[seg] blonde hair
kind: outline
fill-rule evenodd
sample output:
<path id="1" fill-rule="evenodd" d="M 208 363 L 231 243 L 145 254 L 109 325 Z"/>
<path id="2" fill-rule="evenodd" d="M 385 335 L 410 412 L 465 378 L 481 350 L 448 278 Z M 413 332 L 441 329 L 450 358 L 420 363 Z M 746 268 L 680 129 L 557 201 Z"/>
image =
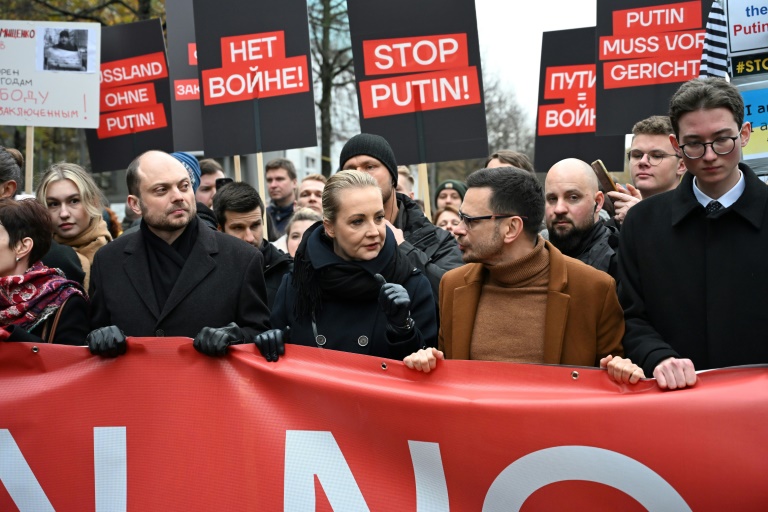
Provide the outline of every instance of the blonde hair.
<path id="1" fill-rule="evenodd" d="M 102 193 L 88 172 L 77 164 L 64 162 L 60 162 L 50 166 L 43 175 L 37 188 L 36 195 L 37 200 L 43 205 L 47 205 L 46 197 L 49 186 L 54 182 L 67 179 L 74 183 L 79 192 L 83 206 L 92 219 L 101 217 L 102 207 Z"/>
<path id="2" fill-rule="evenodd" d="M 285 231 L 286 234 L 290 234 L 294 223 L 300 221 L 311 221 L 315 222 L 323 220 L 322 219 L 321 215 L 314 210 L 306 207 L 295 210 L 292 216 L 288 222 Z"/>
<path id="3" fill-rule="evenodd" d="M 323 218 L 331 223 L 335 222 L 336 216 L 341 207 L 339 196 L 341 191 L 352 188 L 360 188 L 375 187 L 380 191 L 377 181 L 367 173 L 355 170 L 344 170 L 335 174 L 329 179 L 324 188 L 322 198 Z"/>

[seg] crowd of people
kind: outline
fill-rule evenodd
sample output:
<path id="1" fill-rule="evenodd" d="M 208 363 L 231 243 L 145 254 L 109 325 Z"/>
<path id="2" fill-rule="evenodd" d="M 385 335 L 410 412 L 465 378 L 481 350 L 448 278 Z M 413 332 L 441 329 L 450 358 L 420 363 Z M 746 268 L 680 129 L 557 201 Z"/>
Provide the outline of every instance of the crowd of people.
<path id="1" fill-rule="evenodd" d="M 541 184 L 529 159 L 521 153 L 500 149 L 464 181 L 446 180 L 434 190 L 434 217 L 428 220 L 414 194 L 414 179 L 407 167 L 398 166 L 391 146 L 381 136 L 363 133 L 352 137 L 342 148 L 337 172 L 330 177 L 310 174 L 299 183 L 293 162 L 280 158 L 265 165 L 268 205 L 251 185 L 227 178 L 218 162 L 183 153 L 145 152 L 127 166 L 127 210 L 133 220 L 120 236 L 111 231 L 104 198 L 88 172 L 74 163 L 55 163 L 42 176 L 34 199 L 13 199 L 21 183 L 22 155 L 14 149 L 0 148 L 0 340 L 87 344 L 93 354 L 114 357 L 127 352 L 126 337 L 187 336 L 199 352 L 211 356 L 224 356 L 232 344 L 252 343 L 268 361 L 277 362 L 292 343 L 402 360 L 408 368 L 429 373 L 445 358 L 601 367 L 614 380 L 631 384 L 652 376 L 663 389 L 680 389 L 696 384 L 696 370 L 767 362 L 768 346 L 760 330 L 768 313 L 759 298 L 768 281 L 768 271 L 761 262 L 768 249 L 768 189 L 740 159 L 751 133 L 738 89 L 721 79 L 699 78 L 683 84 L 671 99 L 669 113 L 636 122 L 627 156 L 632 183 L 606 191 L 590 164 L 571 157 L 554 164 Z"/>

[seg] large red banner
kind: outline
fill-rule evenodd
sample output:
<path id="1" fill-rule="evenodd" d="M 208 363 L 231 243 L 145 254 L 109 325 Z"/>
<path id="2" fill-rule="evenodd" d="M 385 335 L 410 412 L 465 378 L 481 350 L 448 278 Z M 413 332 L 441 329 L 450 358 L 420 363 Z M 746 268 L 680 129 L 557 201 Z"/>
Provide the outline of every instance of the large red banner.
<path id="1" fill-rule="evenodd" d="M 213 359 L 195 352 L 189 339 L 132 339 L 126 355 L 113 360 L 92 357 L 84 347 L 0 343 L 0 511 L 147 511 L 164 510 L 355 511 L 666 510 L 763 510 L 767 501 L 768 447 L 764 441 L 768 409 L 767 367 L 728 369 L 702 373 L 695 388 L 662 393 L 651 379 L 630 387 L 612 382 L 602 370 L 565 367 L 446 360 L 430 375 L 407 370 L 400 362 L 291 345 L 278 363 L 268 363 L 249 345 L 234 347 L 228 357 Z"/>

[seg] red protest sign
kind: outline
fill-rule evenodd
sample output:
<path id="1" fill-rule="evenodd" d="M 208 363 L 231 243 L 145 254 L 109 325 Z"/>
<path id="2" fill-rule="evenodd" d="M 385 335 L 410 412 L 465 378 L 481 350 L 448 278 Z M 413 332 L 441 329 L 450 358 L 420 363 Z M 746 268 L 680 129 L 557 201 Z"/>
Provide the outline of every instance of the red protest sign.
<path id="1" fill-rule="evenodd" d="M 360 90 L 362 109 L 364 117 L 371 118 L 420 111 L 424 111 L 475 104 L 481 101 L 480 90 L 475 66 L 461 69 L 454 69 L 430 73 L 413 74 L 384 79 L 360 82 Z"/>
<path id="2" fill-rule="evenodd" d="M 627 0 L 618 3 L 613 0 L 597 0 L 597 16 L 596 33 L 598 44 L 597 56 L 598 60 L 596 91 L 596 136 L 624 135 L 638 120 L 667 111 L 669 99 L 682 83 L 699 76 L 704 37 L 705 11 L 712 4 L 697 1 Z"/>
<path id="3" fill-rule="evenodd" d="M 271 60 L 257 66 L 240 65 L 202 71 L 203 80 L 206 85 L 204 89 L 204 102 L 205 106 L 299 93 L 309 91 L 309 85 L 306 56 L 302 56 Z"/>
<path id="4" fill-rule="evenodd" d="M 157 103 L 154 83 L 146 83 L 106 89 L 101 91 L 100 112 L 107 112 L 115 110 L 120 110 L 149 105 L 153 105 Z"/>
<path id="5" fill-rule="evenodd" d="M 283 31 L 229 37 L 221 38 L 222 68 L 202 70 L 204 105 L 208 106 L 306 92 L 310 90 L 309 70 L 306 55 L 285 58 L 285 41 Z"/>
<path id="6" fill-rule="evenodd" d="M 466 34 L 449 34 L 443 35 L 374 40 L 363 41 L 363 51 L 366 75 L 383 75 L 405 73 L 411 73 L 449 69 L 463 68 L 469 66 L 469 60 Z"/>
<path id="7" fill-rule="evenodd" d="M 106 27 L 102 28 L 101 68 L 100 72 L 101 86 L 99 127 L 86 133 L 93 172 L 101 172 L 122 169 L 139 154 L 151 149 L 173 152 L 172 117 L 170 106 L 171 91 L 168 66 L 165 56 L 165 44 L 163 30 L 159 19 Z"/>
<path id="8" fill-rule="evenodd" d="M 98 139 L 103 139 L 163 128 L 168 125 L 163 104 L 157 104 L 148 107 L 112 112 L 100 116 L 100 123 L 97 133 Z"/>
<path id="9" fill-rule="evenodd" d="M 362 41 L 365 75 L 401 74 L 395 77 L 375 80 L 361 80 L 359 84 L 362 112 L 364 119 L 477 104 L 482 102 L 477 67 L 468 66 L 469 60 L 466 34 L 436 35 Z"/>
<path id="10" fill-rule="evenodd" d="M 182 80 L 175 80 L 173 87 L 175 99 L 177 101 L 199 100 L 200 96 L 199 82 L 198 79 L 184 79 Z"/>
<path id="11" fill-rule="evenodd" d="M 563 99 L 563 103 L 540 105 L 538 115 L 538 135 L 543 136 L 595 132 L 595 64 L 590 64 L 579 65 L 547 67 L 543 88 L 545 100 Z"/>
<path id="12" fill-rule="evenodd" d="M 693 29 L 701 27 L 701 2 L 697 1 L 673 3 L 619 10 L 613 11 L 613 34 L 618 35 L 644 34 Z"/>
<path id="13" fill-rule="evenodd" d="M 102 88 L 108 88 L 160 79 L 168 76 L 168 72 L 166 64 L 165 55 L 163 52 L 158 52 L 125 59 L 101 63 L 101 84 Z"/>
<path id="14" fill-rule="evenodd" d="M 188 51 L 188 64 L 191 66 L 197 66 L 197 49 L 195 43 L 188 43 L 187 47 Z"/>
<path id="15" fill-rule="evenodd" d="M 606 62 L 603 65 L 604 89 L 613 89 L 658 84 L 683 82 L 698 76 L 700 61 L 700 56 L 682 55 L 677 57 L 664 57 Z"/>
<path id="16" fill-rule="evenodd" d="M 270 32 L 227 37 L 221 38 L 221 52 L 223 67 L 237 66 L 243 64 L 256 63 L 260 61 L 273 60 L 279 61 L 285 59 L 285 39 L 283 31 Z"/>

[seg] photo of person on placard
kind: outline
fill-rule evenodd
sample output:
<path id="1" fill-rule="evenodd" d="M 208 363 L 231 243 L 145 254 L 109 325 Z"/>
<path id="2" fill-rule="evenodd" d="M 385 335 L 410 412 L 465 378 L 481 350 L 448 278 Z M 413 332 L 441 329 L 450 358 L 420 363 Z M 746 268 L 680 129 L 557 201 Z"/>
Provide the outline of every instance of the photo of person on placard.
<path id="1" fill-rule="evenodd" d="M 87 63 L 88 30 L 72 30 L 66 29 L 46 28 L 44 36 L 44 62 L 43 69 L 47 70 L 64 71 L 87 71 Z"/>

